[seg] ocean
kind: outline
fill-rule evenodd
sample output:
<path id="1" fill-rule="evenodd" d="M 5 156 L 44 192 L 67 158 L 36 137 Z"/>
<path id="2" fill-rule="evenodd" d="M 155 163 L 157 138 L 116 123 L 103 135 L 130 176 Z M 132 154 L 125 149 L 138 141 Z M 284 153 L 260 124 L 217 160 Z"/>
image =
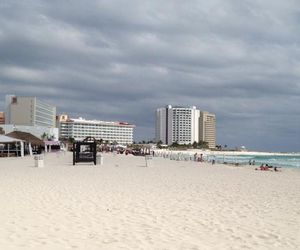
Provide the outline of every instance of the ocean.
<path id="1" fill-rule="evenodd" d="M 300 168 L 300 154 L 290 155 L 263 155 L 259 154 L 261 155 L 208 155 L 206 159 L 206 160 L 210 161 L 214 159 L 217 163 L 223 163 L 225 162 L 230 163 L 249 164 L 249 161 L 253 161 L 254 159 L 256 166 L 260 166 L 262 164 L 267 164 L 273 166 L 283 167 L 296 168 Z"/>

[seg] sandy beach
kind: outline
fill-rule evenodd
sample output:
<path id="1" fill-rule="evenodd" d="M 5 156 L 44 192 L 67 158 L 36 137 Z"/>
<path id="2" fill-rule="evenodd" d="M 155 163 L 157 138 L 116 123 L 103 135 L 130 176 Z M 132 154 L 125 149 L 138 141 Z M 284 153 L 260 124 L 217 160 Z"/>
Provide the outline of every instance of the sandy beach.
<path id="1" fill-rule="evenodd" d="M 45 168 L 35 168 L 33 157 L 17 158 L 0 158 L 0 249 L 158 249 L 194 249 L 299 249 L 300 243 L 300 171 L 296 169 L 285 169 L 281 172 L 255 171 L 253 167 L 241 167 L 195 162 L 177 161 L 156 157 L 150 160 L 150 167 L 145 167 L 145 157 L 104 154 L 104 164 L 95 166 L 84 162 L 73 167 L 71 153 L 62 154 L 50 153 L 45 156 Z"/>

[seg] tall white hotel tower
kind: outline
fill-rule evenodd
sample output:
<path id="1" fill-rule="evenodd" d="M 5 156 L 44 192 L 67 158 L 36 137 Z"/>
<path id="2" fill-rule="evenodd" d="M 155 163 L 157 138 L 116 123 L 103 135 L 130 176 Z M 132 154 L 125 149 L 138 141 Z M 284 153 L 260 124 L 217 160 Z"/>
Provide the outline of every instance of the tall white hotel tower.
<path id="1" fill-rule="evenodd" d="M 179 144 L 187 144 L 195 142 L 199 142 L 199 125 L 200 111 L 195 106 L 191 107 L 173 107 L 169 105 L 164 108 L 157 109 L 156 114 L 156 140 L 159 141 L 161 140 L 163 144 L 171 145 L 172 143 L 176 142 Z"/>
<path id="2" fill-rule="evenodd" d="M 175 142 L 179 144 L 193 144 L 196 140 L 196 142 L 203 141 L 207 142 L 209 148 L 215 148 L 216 133 L 215 132 L 215 115 L 207 112 L 198 110 L 195 106 L 189 107 L 173 107 L 169 105 L 164 108 L 158 108 L 156 111 L 156 127 L 155 131 L 156 135 L 156 141 L 162 141 L 163 144 L 170 145 Z"/>

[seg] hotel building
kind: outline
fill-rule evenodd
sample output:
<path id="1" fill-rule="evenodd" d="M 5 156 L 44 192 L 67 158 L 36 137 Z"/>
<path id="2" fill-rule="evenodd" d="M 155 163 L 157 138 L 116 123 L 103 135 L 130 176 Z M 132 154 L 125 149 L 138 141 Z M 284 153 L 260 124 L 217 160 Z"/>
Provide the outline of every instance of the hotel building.
<path id="1" fill-rule="evenodd" d="M 35 97 L 25 97 L 21 96 L 7 95 L 5 101 L 6 110 L 5 113 L 5 124 L 10 124 L 28 126 L 54 127 L 55 127 L 56 115 L 56 107 L 50 105 L 46 103 L 41 101 Z"/>
<path id="2" fill-rule="evenodd" d="M 215 115 L 205 111 L 201 111 L 200 113 L 199 128 L 199 137 L 200 141 L 204 141 L 208 143 L 208 147 L 211 148 L 215 148 L 216 144 L 216 128 L 215 130 L 216 123 L 216 119 Z"/>
<path id="3" fill-rule="evenodd" d="M 86 120 L 82 118 L 75 119 L 67 117 L 69 115 L 59 115 L 58 120 L 59 134 L 62 139 L 74 138 L 76 140 L 82 140 L 89 136 L 95 138 L 99 140 L 102 139 L 103 141 L 116 142 L 124 145 L 133 143 L 133 129 L 136 126 L 125 122 L 97 121 L 99 120 Z"/>
<path id="4" fill-rule="evenodd" d="M 5 116 L 4 112 L 0 112 L 0 124 L 5 124 Z"/>
<path id="5" fill-rule="evenodd" d="M 41 101 L 35 97 L 27 97 L 11 95 L 5 95 L 5 124 L 1 124 L 0 127 L 4 130 L 6 134 L 15 131 L 19 131 L 31 133 L 37 137 L 41 138 L 44 133 L 53 140 L 58 140 L 58 128 L 55 127 L 56 107 L 50 105 L 46 103 Z"/>
<path id="6" fill-rule="evenodd" d="M 170 145 L 176 142 L 179 144 L 192 144 L 195 142 L 204 141 L 208 143 L 209 148 L 215 148 L 215 115 L 204 111 L 202 112 L 194 107 L 173 107 L 169 105 L 164 108 L 158 108 L 156 111 L 156 126 L 155 133 L 156 141 L 162 141 L 163 144 Z"/>
<path id="7" fill-rule="evenodd" d="M 156 141 L 162 141 L 163 144 L 170 145 L 175 142 L 179 144 L 191 144 L 199 141 L 199 123 L 200 111 L 195 106 L 191 107 L 173 107 L 169 105 L 164 108 L 160 108 L 156 110 Z"/>

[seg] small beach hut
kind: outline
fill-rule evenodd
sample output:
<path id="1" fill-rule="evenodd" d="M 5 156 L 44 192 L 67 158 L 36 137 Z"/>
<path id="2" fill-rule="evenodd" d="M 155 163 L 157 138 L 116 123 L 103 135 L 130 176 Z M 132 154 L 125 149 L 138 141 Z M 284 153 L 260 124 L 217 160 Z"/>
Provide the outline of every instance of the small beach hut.
<path id="1" fill-rule="evenodd" d="M 0 135 L 0 145 L 1 143 L 0 152 L 0 156 L 4 157 L 7 156 L 7 157 L 11 156 L 11 155 L 24 157 L 24 144 L 23 140 L 18 139 L 4 135 Z M 14 149 L 13 147 L 14 145 Z"/>
<path id="2" fill-rule="evenodd" d="M 96 165 L 97 153 L 97 142 L 95 138 L 91 137 L 87 137 L 82 141 L 77 141 L 73 143 L 73 165 L 75 165 L 75 163 L 82 162 L 94 162 L 94 165 Z"/>

